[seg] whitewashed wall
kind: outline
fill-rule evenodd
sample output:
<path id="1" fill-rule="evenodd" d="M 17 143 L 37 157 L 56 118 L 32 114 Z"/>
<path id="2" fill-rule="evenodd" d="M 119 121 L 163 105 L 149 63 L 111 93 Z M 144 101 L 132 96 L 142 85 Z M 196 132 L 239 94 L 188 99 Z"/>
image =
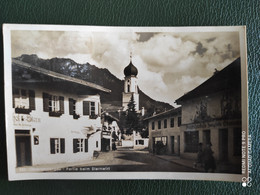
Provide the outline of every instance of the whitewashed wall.
<path id="1" fill-rule="evenodd" d="M 92 158 L 94 150 L 101 151 L 101 131 L 99 131 L 90 136 L 88 143 L 89 144 L 87 153 L 83 152 L 73 153 L 73 139 L 78 138 L 87 139 L 86 134 L 87 130 L 92 126 L 95 130 L 102 129 L 101 120 L 99 116 L 97 119 L 89 119 L 89 116 L 83 116 L 83 101 L 94 101 L 96 104 L 96 114 L 98 114 L 98 104 L 100 103 L 100 99 L 99 95 L 81 96 L 59 92 L 49 89 L 37 89 L 29 88 L 35 91 L 35 100 L 36 110 L 32 110 L 29 115 L 27 114 L 18 114 L 13 112 L 15 130 L 30 130 L 31 138 L 32 161 L 32 165 L 60 163 L 75 162 L 87 160 Z M 43 112 L 43 102 L 42 93 L 44 92 L 52 95 L 63 96 L 64 98 L 64 113 L 59 117 L 50 117 L 48 112 Z M 50 151 L 50 138 L 65 138 L 65 153 L 51 154 Z M 69 98 L 73 98 L 77 101 L 76 106 L 76 113 L 80 115 L 80 119 L 73 119 L 73 115 L 69 115 Z M 34 145 L 34 136 L 39 136 L 39 145 Z M 17 88 L 27 89 L 23 85 Z M 98 147 L 96 147 L 96 140 L 98 143 Z"/>

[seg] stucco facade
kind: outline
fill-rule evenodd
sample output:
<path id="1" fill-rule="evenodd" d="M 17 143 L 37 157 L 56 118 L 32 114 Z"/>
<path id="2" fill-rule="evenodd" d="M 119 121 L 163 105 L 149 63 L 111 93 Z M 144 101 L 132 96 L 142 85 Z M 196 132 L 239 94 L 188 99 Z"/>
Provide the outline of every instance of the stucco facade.
<path id="1" fill-rule="evenodd" d="M 16 72 L 13 76 L 19 79 L 13 81 L 13 125 L 14 137 L 16 145 L 16 163 L 17 167 L 51 164 L 77 162 L 84 161 L 92 159 L 94 151 L 101 151 L 101 132 L 102 128 L 101 119 L 101 111 L 99 89 L 89 86 L 82 81 L 76 79 L 70 81 L 68 77 L 64 77 L 60 74 L 59 80 L 49 76 L 43 79 L 37 81 L 32 79 L 20 79 Z M 45 74 L 38 71 L 35 78 L 40 78 L 40 75 Z M 48 70 L 48 74 L 57 74 Z M 31 66 L 37 71 L 37 67 Z M 79 84 L 81 82 L 84 84 Z"/>
<path id="2" fill-rule="evenodd" d="M 181 108 L 176 108 L 178 109 L 173 109 L 165 112 L 154 115 L 145 119 L 148 123 L 149 139 L 149 152 L 153 153 L 164 154 L 172 154 L 179 155 L 180 153 L 181 144 L 180 139 L 180 130 L 181 112 Z"/>
<path id="3" fill-rule="evenodd" d="M 31 153 L 31 165 L 47 164 L 58 163 L 73 162 L 87 160 L 92 158 L 94 150 L 100 151 L 101 145 L 101 123 L 99 115 L 96 119 L 90 119 L 90 115 L 83 115 L 83 101 L 95 102 L 95 114 L 98 114 L 98 106 L 100 102 L 99 96 L 91 95 L 93 96 L 76 96 L 72 94 L 67 94 L 63 92 L 35 89 L 35 110 L 33 110 L 28 114 L 16 113 L 14 107 L 13 114 L 15 137 L 28 136 L 29 138 L 31 147 L 27 147 L 21 146 L 27 144 L 17 140 L 16 143 L 21 145 L 16 153 Z M 49 115 L 49 112 L 43 112 L 43 91 L 60 97 L 64 97 L 64 114 L 58 117 Z M 74 120 L 73 115 L 69 115 L 69 98 L 76 100 L 76 112 L 80 117 Z M 64 139 L 65 144 L 64 149 L 64 153 L 61 152 L 61 146 L 56 146 L 55 154 L 51 153 L 51 139 L 56 139 L 56 145 L 61 145 L 60 139 Z M 79 152 L 73 152 L 73 139 L 81 139 L 83 150 Z M 29 90 L 24 86 L 20 87 L 16 86 L 14 87 L 18 89 Z M 27 161 L 25 156 L 17 160 Z M 24 161 L 17 164 L 23 165 Z M 84 145 L 88 142 L 88 146 Z M 88 147 L 88 151 L 84 150 Z"/>
<path id="4" fill-rule="evenodd" d="M 203 143 L 203 149 L 207 145 L 211 145 L 211 148 L 214 153 L 213 154 L 218 166 L 227 165 L 232 165 L 232 170 L 227 170 L 225 171 L 239 173 L 241 170 L 241 138 L 242 132 L 241 125 L 241 88 L 240 65 L 240 60 L 238 59 L 222 70 L 217 72 L 210 78 L 202 84 L 175 101 L 182 106 L 182 124 L 180 129 L 181 133 L 181 147 L 180 149 L 181 157 L 191 159 L 195 162 L 197 158 L 198 147 L 199 143 Z"/>

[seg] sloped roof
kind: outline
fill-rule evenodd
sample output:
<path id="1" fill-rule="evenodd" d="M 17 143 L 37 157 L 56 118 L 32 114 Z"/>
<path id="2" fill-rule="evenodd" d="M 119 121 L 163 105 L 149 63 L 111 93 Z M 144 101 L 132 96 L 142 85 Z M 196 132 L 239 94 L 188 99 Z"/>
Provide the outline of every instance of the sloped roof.
<path id="1" fill-rule="evenodd" d="M 12 59 L 12 64 L 38 73 L 54 78 L 60 79 L 66 81 L 78 84 L 88 87 L 92 88 L 93 89 L 108 93 L 112 91 L 110 90 L 105 88 L 99 85 L 89 82 L 79 79 L 75 78 L 65 75 L 52 71 L 42 68 L 36 66 L 31 64 L 20 61 L 21 60 Z"/>
<path id="2" fill-rule="evenodd" d="M 230 64 L 219 72 L 214 73 L 214 75 L 197 87 L 179 98 L 175 101 L 176 103 L 181 104 L 182 101 L 184 101 L 195 98 L 204 96 L 218 92 L 233 89 L 240 89 L 241 87 L 241 71 L 240 58 L 238 58 Z"/>

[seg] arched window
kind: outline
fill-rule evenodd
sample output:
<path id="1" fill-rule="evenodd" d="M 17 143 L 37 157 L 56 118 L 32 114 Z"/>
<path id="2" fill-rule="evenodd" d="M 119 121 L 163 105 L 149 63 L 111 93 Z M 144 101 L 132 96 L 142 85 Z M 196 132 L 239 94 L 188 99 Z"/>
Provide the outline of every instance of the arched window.
<path id="1" fill-rule="evenodd" d="M 130 80 L 128 80 L 127 85 L 127 92 L 130 92 Z"/>

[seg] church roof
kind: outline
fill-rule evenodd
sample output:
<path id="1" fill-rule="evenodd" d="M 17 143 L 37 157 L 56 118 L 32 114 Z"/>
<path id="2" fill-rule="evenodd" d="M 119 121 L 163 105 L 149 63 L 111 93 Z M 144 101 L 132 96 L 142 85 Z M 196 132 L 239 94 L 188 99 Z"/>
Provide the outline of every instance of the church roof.
<path id="1" fill-rule="evenodd" d="M 129 65 L 126 67 L 125 67 L 124 71 L 125 77 L 132 76 L 137 76 L 138 72 L 137 68 L 132 64 L 132 61 L 130 61 Z"/>

